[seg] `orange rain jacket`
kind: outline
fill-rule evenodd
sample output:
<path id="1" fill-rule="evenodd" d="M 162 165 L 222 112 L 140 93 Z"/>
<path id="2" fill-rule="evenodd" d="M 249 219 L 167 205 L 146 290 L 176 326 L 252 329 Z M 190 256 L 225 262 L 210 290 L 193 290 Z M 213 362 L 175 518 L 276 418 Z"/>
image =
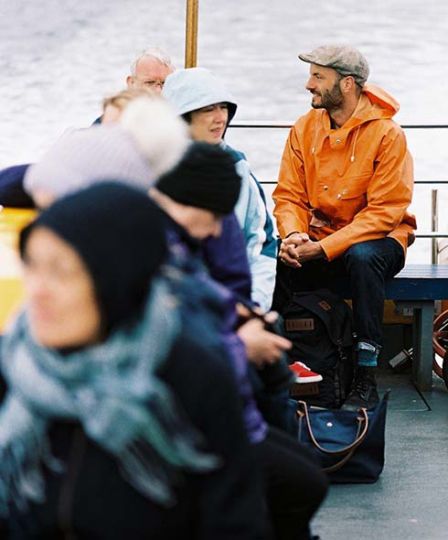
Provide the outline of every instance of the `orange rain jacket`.
<path id="1" fill-rule="evenodd" d="M 314 241 L 318 239 L 329 261 L 341 255 L 353 244 L 389 236 L 397 240 L 405 251 L 414 238 L 413 232 L 416 227 L 415 218 L 406 211 L 412 199 L 413 183 L 413 165 L 403 130 L 391 119 L 399 109 L 398 103 L 383 90 L 372 85 L 365 85 L 353 115 L 340 129 L 331 129 L 329 115 L 325 109 L 312 110 L 298 120 L 291 129 L 283 154 L 278 183 L 273 195 L 275 203 L 274 211 L 280 236 L 284 238 L 293 232 L 307 232 Z"/>

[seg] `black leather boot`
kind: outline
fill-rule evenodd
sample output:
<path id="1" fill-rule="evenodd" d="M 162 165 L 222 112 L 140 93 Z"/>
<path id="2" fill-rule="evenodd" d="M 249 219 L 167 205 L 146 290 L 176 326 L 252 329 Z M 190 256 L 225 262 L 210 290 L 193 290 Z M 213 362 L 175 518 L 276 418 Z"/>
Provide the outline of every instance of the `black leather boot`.
<path id="1" fill-rule="evenodd" d="M 358 366 L 356 370 L 355 377 L 353 382 L 352 389 L 341 409 L 355 411 L 363 407 L 369 409 L 375 408 L 379 401 L 379 396 L 377 390 L 377 385 L 375 375 L 376 367 L 370 367 Z"/>

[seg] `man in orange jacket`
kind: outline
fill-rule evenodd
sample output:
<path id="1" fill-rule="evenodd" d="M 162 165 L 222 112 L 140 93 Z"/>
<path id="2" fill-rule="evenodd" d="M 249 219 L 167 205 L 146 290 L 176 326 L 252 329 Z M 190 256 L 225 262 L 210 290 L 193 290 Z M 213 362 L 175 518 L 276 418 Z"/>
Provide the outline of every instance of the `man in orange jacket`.
<path id="1" fill-rule="evenodd" d="M 375 377 L 375 369 L 382 341 L 381 326 L 384 302 L 384 282 L 403 268 L 407 246 L 413 242 L 416 219 L 406 211 L 412 199 L 413 181 L 413 167 L 403 131 L 392 119 L 399 108 L 398 103 L 381 88 L 365 84 L 369 74 L 368 62 L 358 50 L 347 46 L 322 46 L 307 54 L 298 55 L 301 60 L 310 64 L 310 76 L 305 88 L 312 93 L 312 109 L 292 126 L 283 154 L 278 184 L 274 192 L 275 208 L 274 213 L 281 238 L 274 307 L 281 312 L 290 293 L 330 286 L 334 277 L 347 275 L 352 292 L 355 329 L 357 336 L 357 367 L 352 391 L 345 404 L 345 408 L 372 407 L 378 402 Z"/>

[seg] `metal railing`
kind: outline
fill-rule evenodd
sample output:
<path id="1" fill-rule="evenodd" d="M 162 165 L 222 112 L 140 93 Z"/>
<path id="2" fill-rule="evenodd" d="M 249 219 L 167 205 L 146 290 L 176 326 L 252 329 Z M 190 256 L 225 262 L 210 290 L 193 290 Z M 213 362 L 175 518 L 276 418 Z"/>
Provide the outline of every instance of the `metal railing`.
<path id="1" fill-rule="evenodd" d="M 431 232 L 419 232 L 415 234 L 416 238 L 426 238 L 432 240 L 431 258 L 433 263 L 437 262 L 438 253 L 437 238 L 448 238 L 448 233 L 444 233 L 438 230 L 438 193 L 437 189 L 431 189 Z M 231 124 L 230 128 L 245 129 L 290 129 L 295 122 L 287 121 L 240 121 Z M 418 129 L 448 129 L 448 124 L 404 124 L 400 126 L 405 130 Z M 416 180 L 414 184 L 443 185 L 448 184 L 448 180 Z M 277 181 L 264 180 L 259 182 L 264 185 L 276 185 Z"/>
<path id="2" fill-rule="evenodd" d="M 270 128 L 274 129 L 289 128 L 296 122 L 286 121 L 240 121 L 238 122 L 232 123 L 230 127 L 235 128 Z M 404 124 L 400 126 L 404 129 L 448 129 L 448 124 Z"/>

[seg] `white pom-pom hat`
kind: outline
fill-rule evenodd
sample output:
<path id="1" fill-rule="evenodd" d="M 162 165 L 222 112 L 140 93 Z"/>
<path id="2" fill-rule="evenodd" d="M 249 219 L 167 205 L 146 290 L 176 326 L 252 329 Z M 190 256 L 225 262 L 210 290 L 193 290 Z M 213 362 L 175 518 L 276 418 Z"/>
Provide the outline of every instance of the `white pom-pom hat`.
<path id="1" fill-rule="evenodd" d="M 89 128 L 66 132 L 48 151 L 39 162 L 29 167 L 24 180 L 25 189 L 33 196 L 44 194 L 46 199 L 53 200 L 98 182 L 116 180 L 129 184 L 147 191 L 160 176 L 175 166 L 184 154 L 190 143 L 187 126 L 163 99 L 142 97 L 129 102 L 118 124 L 95 125 Z"/>

